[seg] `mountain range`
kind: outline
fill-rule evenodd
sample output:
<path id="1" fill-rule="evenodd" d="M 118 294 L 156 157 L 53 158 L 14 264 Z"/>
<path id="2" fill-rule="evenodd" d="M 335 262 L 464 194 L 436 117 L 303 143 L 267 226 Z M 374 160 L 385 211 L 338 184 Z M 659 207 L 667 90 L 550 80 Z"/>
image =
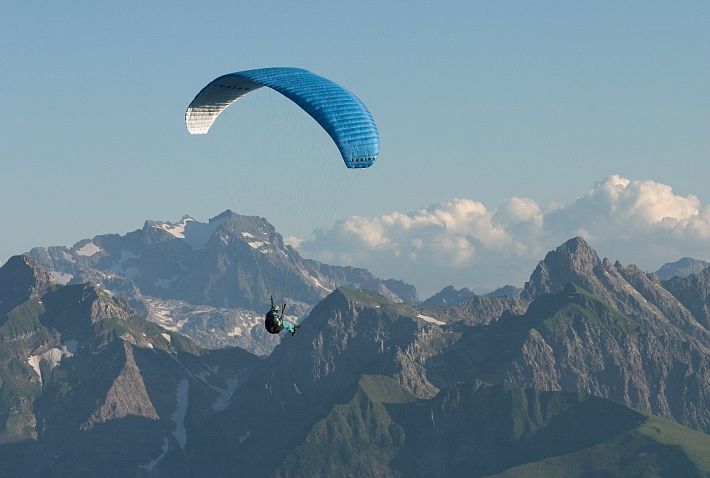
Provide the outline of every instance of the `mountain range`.
<path id="1" fill-rule="evenodd" d="M 413 303 L 417 301 L 416 288 L 401 281 L 378 279 L 365 269 L 326 265 L 300 256 L 264 218 L 240 215 L 228 210 L 204 223 L 185 216 L 178 222 L 146 221 L 142 228 L 124 235 L 114 234 L 101 235 L 80 241 L 70 248 L 65 246 L 34 248 L 28 253 L 47 271 L 54 282 L 61 284 L 93 283 L 112 296 L 125 296 L 132 308 L 140 314 L 170 330 L 182 332 L 203 346 L 213 348 L 234 344 L 258 354 L 269 353 L 279 340 L 263 331 L 262 319 L 269 306 L 269 296 L 273 293 L 276 302 L 288 302 L 287 314 L 297 318 L 340 285 L 374 290 L 393 300 Z"/>
<path id="2" fill-rule="evenodd" d="M 268 353 L 255 354 L 239 348 L 207 349 L 184 335 L 147 320 L 131 307 L 142 295 L 143 280 L 157 282 L 146 264 L 132 285 L 141 292 L 132 296 L 109 283 L 56 283 L 57 274 L 96 270 L 95 266 L 71 269 L 46 268 L 33 254 L 13 257 L 0 270 L 0 473 L 4 476 L 335 476 L 630 476 L 710 476 L 710 333 L 708 326 L 709 270 L 665 281 L 636 267 L 603 259 L 579 236 L 546 254 L 518 295 L 453 294 L 458 300 L 416 304 L 415 293 L 406 300 L 380 280 L 376 288 L 337 286 L 308 310 L 296 337 L 286 337 Z M 250 270 L 235 259 L 243 246 L 234 245 L 225 270 Z M 119 249 L 89 256 L 92 264 L 120 256 Z M 72 247 L 75 262 L 89 260 L 78 253 L 88 242 Z M 216 286 L 199 289 L 208 297 L 218 297 Z M 110 242 L 96 239 L 90 242 L 106 251 Z M 164 248 L 185 249 L 167 237 Z M 50 258 L 68 251 L 45 250 Z M 172 283 L 196 277 L 192 271 Z"/>

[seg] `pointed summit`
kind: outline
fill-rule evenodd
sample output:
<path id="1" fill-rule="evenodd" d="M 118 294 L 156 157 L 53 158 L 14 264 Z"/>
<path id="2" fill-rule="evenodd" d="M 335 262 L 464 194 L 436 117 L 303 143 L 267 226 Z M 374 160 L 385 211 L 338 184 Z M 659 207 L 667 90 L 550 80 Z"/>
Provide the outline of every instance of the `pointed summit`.
<path id="1" fill-rule="evenodd" d="M 526 284 L 521 296 L 524 300 L 529 301 L 542 294 L 558 293 L 570 281 L 581 285 L 589 281 L 585 279 L 595 275 L 602 263 L 598 255 L 581 236 L 570 239 L 553 251 L 548 252 L 543 261 L 540 262 Z"/>
<path id="2" fill-rule="evenodd" d="M 208 223 L 218 222 L 222 222 L 226 220 L 235 216 L 239 216 L 239 215 L 235 213 L 230 209 L 226 209 L 226 210 L 219 214 L 209 219 Z"/>
<path id="3" fill-rule="evenodd" d="M 547 254 L 544 260 L 540 262 L 525 286 L 520 300 L 527 305 L 542 295 L 559 293 L 570 281 L 592 294 L 605 303 L 612 306 L 628 317 L 642 322 L 667 334 L 671 334 L 670 324 L 692 334 L 706 334 L 701 325 L 692 315 L 660 282 L 655 274 L 645 272 L 633 265 L 626 266 L 617 261 L 613 263 L 608 259 L 601 260 L 595 251 L 580 237 L 575 237 Z"/>
<path id="4" fill-rule="evenodd" d="M 0 317 L 19 304 L 31 298 L 36 298 L 42 295 L 49 288 L 50 282 L 49 274 L 41 268 L 37 262 L 29 256 L 23 255 L 17 255 L 10 258 L 0 269 Z"/>
<path id="5" fill-rule="evenodd" d="M 550 252 L 546 255 L 545 262 L 557 260 L 561 263 L 568 263 L 576 270 L 586 270 L 591 266 L 598 264 L 600 260 L 595 250 L 579 235 L 570 239 L 560 246 L 554 252 Z"/>

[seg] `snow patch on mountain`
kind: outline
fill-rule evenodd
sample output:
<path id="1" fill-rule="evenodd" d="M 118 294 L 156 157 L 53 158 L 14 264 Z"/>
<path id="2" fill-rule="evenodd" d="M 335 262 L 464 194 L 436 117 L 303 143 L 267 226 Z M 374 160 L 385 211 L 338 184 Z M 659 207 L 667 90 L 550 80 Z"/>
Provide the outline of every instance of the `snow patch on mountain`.
<path id="1" fill-rule="evenodd" d="M 61 347 L 63 348 L 52 348 L 41 354 L 28 356 L 27 362 L 36 372 L 41 384 L 42 382 L 42 377 L 40 363 L 43 361 L 49 364 L 50 371 L 60 364 L 63 358 L 67 358 L 73 356 L 78 347 L 78 342 L 75 340 L 70 340 Z"/>
<path id="2" fill-rule="evenodd" d="M 65 285 L 69 283 L 73 277 L 73 275 L 68 273 L 56 271 L 50 271 L 49 273 L 51 281 L 57 284 L 61 285 Z"/>
<path id="3" fill-rule="evenodd" d="M 248 244 L 251 248 L 256 249 L 258 249 L 263 245 L 267 243 L 260 241 L 254 241 L 252 242 L 248 242 Z"/>
<path id="4" fill-rule="evenodd" d="M 81 256 L 90 257 L 99 252 L 104 251 L 99 246 L 90 241 L 75 251 L 76 254 Z"/>
<path id="5" fill-rule="evenodd" d="M 148 311 L 148 320 L 149 320 L 158 324 L 164 328 L 171 331 L 179 331 L 188 320 L 187 319 L 177 320 L 172 316 L 172 308 L 169 303 L 166 303 L 160 300 L 144 296 L 144 300 Z"/>
<path id="6" fill-rule="evenodd" d="M 238 346 L 259 354 L 269 353 L 278 341 L 265 341 L 258 335 L 263 329 L 263 315 L 259 312 L 246 309 L 239 309 L 221 308 L 208 305 L 194 305 L 181 300 L 156 298 L 152 296 L 142 295 L 141 300 L 146 306 L 148 320 L 158 324 L 170 331 L 177 331 L 192 337 L 204 340 L 203 345 L 209 348 L 217 348 L 229 346 Z"/>
<path id="7" fill-rule="evenodd" d="M 146 470 L 150 472 L 159 464 L 167 453 L 169 448 L 169 443 L 167 437 L 164 437 L 163 444 L 161 448 L 161 453 L 159 456 L 152 460 L 147 464 L 143 465 L 139 465 L 139 467 Z"/>
<path id="8" fill-rule="evenodd" d="M 187 379 L 183 378 L 178 385 L 176 392 L 177 406 L 175 411 L 171 417 L 172 421 L 176 424 L 176 428 L 173 434 L 181 449 L 185 448 L 187 437 L 184 421 L 187 411 L 189 396 L 188 397 L 189 387 L 189 383 Z"/>
<path id="9" fill-rule="evenodd" d="M 180 221 L 176 223 L 164 222 L 151 222 L 149 226 L 162 230 L 166 232 L 175 238 L 183 241 L 189 245 L 193 250 L 202 250 L 206 244 L 216 231 L 225 221 L 228 216 L 220 217 L 220 216 L 210 219 L 209 223 L 203 223 L 198 221 L 188 215 L 182 217 Z"/>
<path id="10" fill-rule="evenodd" d="M 115 297 L 116 296 L 115 292 L 109 289 L 102 283 L 98 283 L 97 282 L 96 287 L 98 287 L 100 291 L 111 297 Z M 107 278 L 111 278 L 110 274 Z"/>
<path id="11" fill-rule="evenodd" d="M 303 241 L 304 240 L 295 236 L 286 236 L 282 238 L 285 245 L 293 247 L 297 249 L 299 248 Z"/>
<path id="12" fill-rule="evenodd" d="M 230 405 L 232 396 L 236 390 L 239 382 L 237 377 L 226 378 L 225 388 L 211 387 L 220 394 L 212 405 L 212 409 L 219 412 L 224 410 Z"/>
<path id="13" fill-rule="evenodd" d="M 63 249 L 62 254 L 63 259 L 71 263 L 75 263 L 76 262 L 73 256 L 65 250 L 64 251 Z"/>
<path id="14" fill-rule="evenodd" d="M 302 276 L 311 282 L 317 287 L 327 292 L 328 293 L 332 293 L 333 289 L 327 287 L 322 284 L 321 283 L 317 278 L 311 275 L 307 272 L 303 270 L 301 270 Z"/>
<path id="15" fill-rule="evenodd" d="M 441 326 L 446 325 L 446 322 L 433 318 L 433 317 L 422 314 L 417 314 L 417 318 L 419 318 L 427 322 L 437 325 Z"/>
<path id="16" fill-rule="evenodd" d="M 229 337 L 240 336 L 244 333 L 241 327 L 240 326 L 236 326 L 231 330 L 233 331 L 229 331 L 227 334 Z"/>
<path id="17" fill-rule="evenodd" d="M 235 318 L 239 320 L 238 321 L 231 330 L 227 332 L 227 336 L 231 337 L 235 337 L 248 335 L 250 330 L 262 322 L 262 316 L 256 313 L 242 311 L 237 313 Z"/>
<path id="18" fill-rule="evenodd" d="M 156 226 L 162 229 L 178 239 L 185 239 L 185 231 L 186 227 L 189 222 L 195 221 L 194 219 L 188 216 L 183 216 L 180 222 L 176 223 L 157 223 Z"/>

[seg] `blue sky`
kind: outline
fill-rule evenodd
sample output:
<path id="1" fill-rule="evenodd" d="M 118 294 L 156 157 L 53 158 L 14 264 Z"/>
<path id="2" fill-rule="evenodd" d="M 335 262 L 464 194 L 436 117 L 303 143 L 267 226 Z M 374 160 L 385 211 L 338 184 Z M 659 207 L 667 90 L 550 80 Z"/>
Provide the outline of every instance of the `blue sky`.
<path id="1" fill-rule="evenodd" d="M 146 218 L 175 220 L 186 213 L 203 220 L 226 209 L 268 216 L 285 234 L 303 235 L 352 214 L 371 218 L 398 210 L 405 213 L 456 198 L 470 198 L 494 209 L 511 197 L 531 198 L 543 208 L 550 203 L 569 204 L 610 175 L 671 185 L 676 195 L 697 197 L 701 207 L 710 202 L 710 32 L 710 3 L 705 1 L 491 2 L 114 2 L 16 2 L 4 3 L 0 32 L 4 113 L 0 120 L 0 225 L 0 261 L 38 245 L 68 245 L 95 234 L 135 230 Z M 380 127 L 382 151 L 378 164 L 357 178 L 345 177 L 335 147 L 307 116 L 273 92 L 261 91 L 227 112 L 206 137 L 191 137 L 184 128 L 183 110 L 200 88 L 216 76 L 230 71 L 275 65 L 304 67 L 343 84 L 366 102 Z M 325 214 L 317 204 L 325 199 L 332 205 Z"/>

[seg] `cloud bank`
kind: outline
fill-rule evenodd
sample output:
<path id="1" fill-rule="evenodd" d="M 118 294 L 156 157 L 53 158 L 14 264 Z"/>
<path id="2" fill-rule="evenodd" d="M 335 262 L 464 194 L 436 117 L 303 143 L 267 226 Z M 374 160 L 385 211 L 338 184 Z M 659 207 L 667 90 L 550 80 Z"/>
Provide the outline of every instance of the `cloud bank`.
<path id="1" fill-rule="evenodd" d="M 316 231 L 313 238 L 300 243 L 299 249 L 304 255 L 329 263 L 366 267 L 377 275 L 403 279 L 416 285 L 424 297 L 447 285 L 492 288 L 506 284 L 522 285 L 544 254 L 573 236 L 581 235 L 602 255 L 628 263 L 634 263 L 647 270 L 656 270 L 661 264 L 687 255 L 703 259 L 710 259 L 710 206 L 701 204 L 697 196 L 676 195 L 670 185 L 648 180 L 634 180 L 614 175 L 597 182 L 587 193 L 568 204 L 544 206 L 529 198 L 511 197 L 492 210 L 476 200 L 459 198 L 407 213 L 394 212 L 371 218 L 352 216 L 339 221 L 329 229 Z"/>

